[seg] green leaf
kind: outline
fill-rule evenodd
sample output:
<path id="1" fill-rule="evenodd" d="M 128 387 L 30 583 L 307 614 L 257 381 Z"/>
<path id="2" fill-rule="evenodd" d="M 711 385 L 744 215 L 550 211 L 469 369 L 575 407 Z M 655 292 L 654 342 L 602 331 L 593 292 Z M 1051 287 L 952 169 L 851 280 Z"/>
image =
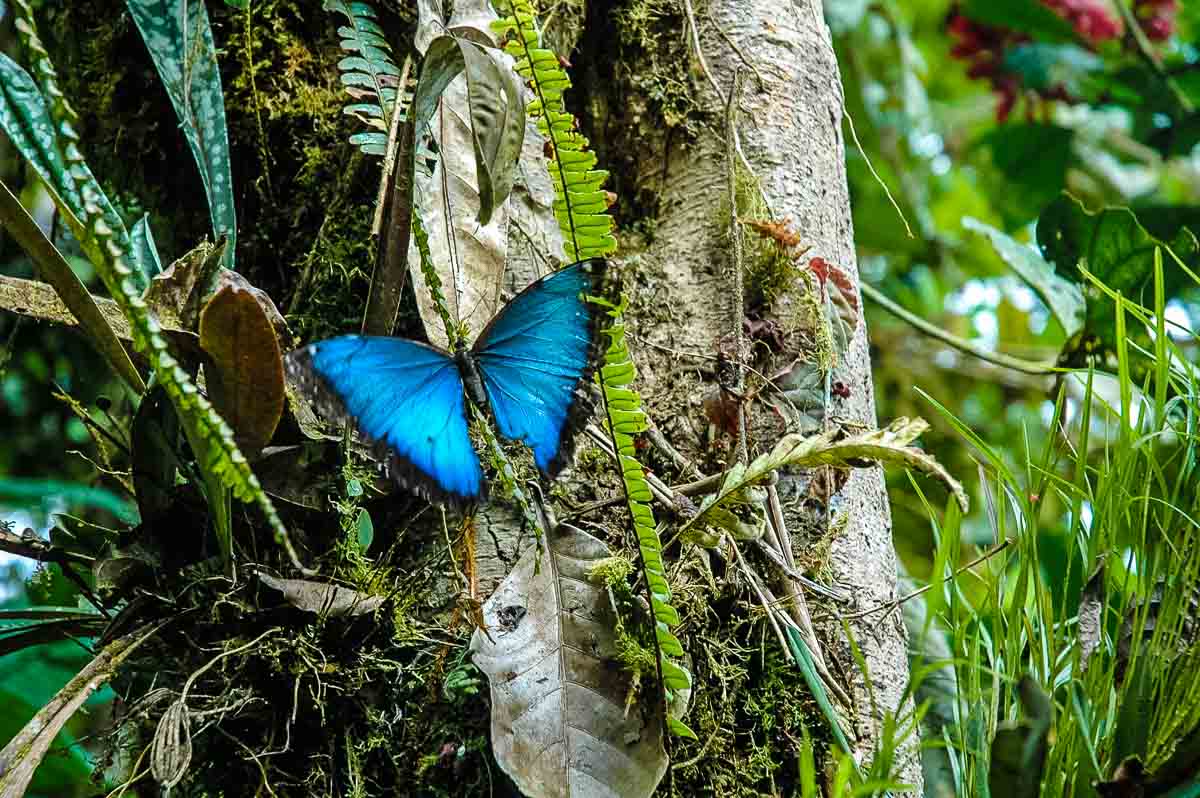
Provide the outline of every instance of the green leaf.
<path id="1" fill-rule="evenodd" d="M 207 197 L 214 237 L 228 236 L 229 242 L 223 263 L 230 268 L 234 267 L 237 227 L 223 96 L 216 50 L 205 5 L 202 0 L 185 0 L 181 3 L 167 0 L 127 0 L 127 4 L 171 100 L 200 173 Z"/>
<path id="2" fill-rule="evenodd" d="M 1063 190 L 1075 131 L 1055 125 L 1029 123 L 1005 125 L 997 128 L 981 140 L 990 150 L 994 164 L 1011 190 L 996 196 L 996 202 L 1015 224 L 1022 224 L 1032 219 Z"/>
<path id="3" fill-rule="evenodd" d="M 1186 264 L 1200 263 L 1200 243 L 1188 228 L 1159 222 L 1159 231 L 1175 234 L 1168 243 L 1150 234 L 1130 209 L 1111 207 L 1092 212 L 1071 196 L 1063 195 L 1043 211 L 1037 227 L 1037 240 L 1045 259 L 1053 264 L 1059 274 L 1082 285 L 1087 300 L 1086 328 L 1111 346 L 1115 343 L 1115 304 L 1085 279 L 1084 270 L 1110 289 L 1144 305 L 1153 306 L 1154 253 L 1156 248 L 1167 246 Z M 1174 296 L 1185 282 L 1187 274 L 1173 266 L 1164 270 L 1164 288 L 1167 298 Z"/>
<path id="4" fill-rule="evenodd" d="M 124 251 L 130 249 L 129 236 L 124 223 L 104 194 L 84 161 L 77 145 L 77 136 L 69 127 L 64 129 L 71 135 L 61 135 L 37 86 L 26 71 L 4 54 L 0 52 L 0 128 L 47 186 L 66 223 L 92 261 L 103 258 L 103 254 L 94 248 L 81 226 L 80 220 L 88 215 L 84 208 L 83 191 L 85 186 L 114 243 Z M 129 276 L 136 290 L 143 290 L 147 283 L 147 276 L 138 270 Z"/>
<path id="5" fill-rule="evenodd" d="M 1033 247 L 1021 243 L 999 230 L 971 217 L 964 217 L 962 221 L 965 228 L 987 237 L 997 253 L 1037 294 L 1058 320 L 1069 338 L 1083 327 L 1085 313 L 1085 301 L 1080 287 L 1056 274 L 1053 266 L 1040 256 Z"/>
<path id="6" fill-rule="evenodd" d="M 356 523 L 357 542 L 361 552 L 366 553 L 369 549 L 373 541 L 374 535 L 374 528 L 372 518 L 367 510 L 364 508 L 359 511 Z"/>
<path id="7" fill-rule="evenodd" d="M 138 267 L 147 277 L 152 278 L 163 271 L 161 259 L 155 243 L 149 221 L 149 215 L 145 214 L 142 218 L 135 223 L 131 229 L 130 236 L 132 247 L 131 256 Z"/>
<path id="8" fill-rule="evenodd" d="M 39 506 L 49 510 L 55 503 L 63 503 L 72 506 L 82 506 L 105 510 L 125 523 L 136 523 L 138 519 L 137 510 L 130 502 L 103 488 L 51 480 L 0 477 L 0 500 L 19 506 Z"/>
<path id="9" fill-rule="evenodd" d="M 1056 42 L 1075 42 L 1078 38 L 1071 24 L 1038 0 L 967 0 L 962 7 L 963 14 L 977 21 L 1032 35 L 1038 40 Z"/>

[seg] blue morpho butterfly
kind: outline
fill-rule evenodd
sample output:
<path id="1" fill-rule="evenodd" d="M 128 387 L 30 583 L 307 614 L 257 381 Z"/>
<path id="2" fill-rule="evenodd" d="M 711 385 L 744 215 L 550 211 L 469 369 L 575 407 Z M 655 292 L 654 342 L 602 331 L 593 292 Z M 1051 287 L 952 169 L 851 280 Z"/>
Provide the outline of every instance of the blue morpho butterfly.
<path id="1" fill-rule="evenodd" d="M 404 338 L 349 335 L 318 342 L 288 354 L 287 370 L 325 412 L 352 420 L 360 433 L 375 443 L 378 454 L 387 456 L 388 470 L 401 485 L 432 502 L 462 505 L 486 494 L 481 464 L 469 438 L 465 397 L 490 414 L 501 436 L 527 443 L 541 472 L 553 479 L 570 458 L 573 436 L 593 408 L 587 386 L 601 350 L 600 322 L 605 310 L 583 298 L 588 294 L 601 294 L 607 263 L 601 258 L 576 262 L 531 284 L 499 311 L 469 350 L 461 344 L 456 352 Z"/>

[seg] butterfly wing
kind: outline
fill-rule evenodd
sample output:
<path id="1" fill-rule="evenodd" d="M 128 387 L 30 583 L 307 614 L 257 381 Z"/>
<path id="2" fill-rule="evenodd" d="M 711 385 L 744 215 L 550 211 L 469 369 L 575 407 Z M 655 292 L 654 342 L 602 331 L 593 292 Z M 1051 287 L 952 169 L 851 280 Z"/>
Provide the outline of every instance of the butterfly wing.
<path id="1" fill-rule="evenodd" d="M 481 335 L 472 350 L 498 431 L 507 438 L 525 442 L 533 451 L 536 464 L 547 476 L 554 477 L 570 457 L 573 435 L 593 408 L 587 388 L 601 349 L 600 323 L 604 309 L 585 301 L 582 295 L 599 293 L 607 266 L 605 259 L 579 261 L 530 285 L 503 308 Z"/>
<path id="2" fill-rule="evenodd" d="M 400 484 L 428 500 L 456 504 L 478 498 L 484 487 L 479 459 L 469 439 L 463 385 L 458 368 L 449 353 L 421 343 L 399 338 L 350 335 L 326 340 L 292 352 L 287 359 L 288 370 L 317 400 L 322 409 L 339 417 L 352 420 L 359 432 L 376 444 L 381 458 L 385 449 L 390 473 Z"/>

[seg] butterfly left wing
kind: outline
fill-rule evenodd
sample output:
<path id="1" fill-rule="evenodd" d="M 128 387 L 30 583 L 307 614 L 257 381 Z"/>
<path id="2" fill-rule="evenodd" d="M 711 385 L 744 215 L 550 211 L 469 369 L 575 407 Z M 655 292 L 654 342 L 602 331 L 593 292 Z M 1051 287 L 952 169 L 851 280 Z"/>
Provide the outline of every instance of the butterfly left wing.
<path id="1" fill-rule="evenodd" d="M 403 486 L 431 501 L 459 504 L 478 498 L 483 492 L 483 475 L 477 455 L 469 439 L 463 385 L 458 368 L 449 353 L 416 341 L 399 338 L 348 335 L 315 343 L 288 354 L 287 369 L 308 392 L 313 393 L 324 410 L 353 421 L 358 431 L 375 443 L 379 454 L 385 456 L 391 475 Z"/>
<path id="2" fill-rule="evenodd" d="M 480 336 L 471 352 L 479 369 L 497 430 L 507 438 L 525 442 L 533 451 L 538 468 L 548 476 L 554 477 L 570 457 L 572 438 L 592 408 L 587 386 L 602 350 L 600 324 L 605 310 L 584 300 L 582 295 L 599 293 L 608 263 L 602 258 L 574 263 L 531 284 L 501 310 Z"/>

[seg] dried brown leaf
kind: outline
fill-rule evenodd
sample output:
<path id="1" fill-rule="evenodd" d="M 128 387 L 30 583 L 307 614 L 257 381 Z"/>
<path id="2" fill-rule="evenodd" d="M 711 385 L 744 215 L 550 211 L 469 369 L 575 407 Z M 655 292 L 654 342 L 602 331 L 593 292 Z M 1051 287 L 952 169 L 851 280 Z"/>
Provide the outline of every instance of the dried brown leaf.
<path id="1" fill-rule="evenodd" d="M 484 616 L 493 640 L 477 630 L 472 641 L 475 665 L 488 675 L 492 698 L 492 740 L 497 761 L 529 798 L 638 798 L 651 795 L 665 772 L 667 761 L 663 745 L 661 713 L 645 705 L 658 703 L 644 699 L 626 713 L 626 700 L 633 686 L 616 655 L 615 618 L 604 586 L 589 580 L 588 570 L 611 554 L 605 543 L 565 523 L 543 537 L 548 548 L 536 568 L 537 550 L 529 550 L 484 606 Z"/>
<path id="2" fill-rule="evenodd" d="M 285 601 L 304 611 L 331 616 L 355 616 L 373 612 L 385 602 L 384 597 L 364 595 L 352 589 L 333 584 L 307 580 L 279 578 L 260 571 L 254 571 L 259 579 L 268 586 L 283 593 Z"/>
<path id="3" fill-rule="evenodd" d="M 276 332 L 267 313 L 252 292 L 228 282 L 205 305 L 200 321 L 201 346 L 210 359 L 206 374 L 210 398 L 218 411 L 233 428 L 238 445 L 248 456 L 258 452 L 269 442 L 282 415 L 284 404 L 284 377 L 282 357 Z"/>

